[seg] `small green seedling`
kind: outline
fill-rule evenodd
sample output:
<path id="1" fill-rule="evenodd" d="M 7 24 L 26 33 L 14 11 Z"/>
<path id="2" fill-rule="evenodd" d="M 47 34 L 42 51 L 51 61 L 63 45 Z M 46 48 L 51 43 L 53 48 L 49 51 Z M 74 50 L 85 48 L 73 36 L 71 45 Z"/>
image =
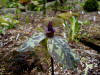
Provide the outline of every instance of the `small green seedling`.
<path id="1" fill-rule="evenodd" d="M 63 64 L 63 70 L 67 69 L 65 68 L 72 70 L 76 70 L 79 60 L 78 56 L 72 51 L 67 42 L 65 38 L 64 40 L 62 37 L 54 35 L 54 33 L 56 29 L 52 27 L 52 22 L 50 21 L 48 25 L 48 28 L 44 27 L 45 32 L 44 33 L 42 32 L 33 34 L 21 47 L 21 49 L 20 47 L 17 51 L 21 52 L 26 51 L 32 50 L 32 48 L 33 48 L 39 44 L 43 39 L 48 39 L 47 42 L 47 48 L 49 53 L 52 58 L 58 62 L 58 63 Z M 51 64 L 53 62 L 51 59 Z"/>
<path id="2" fill-rule="evenodd" d="M 29 17 L 27 16 L 26 15 L 25 20 L 26 24 L 30 23 L 29 22 Z"/>
<path id="3" fill-rule="evenodd" d="M 16 26 L 17 23 L 18 25 L 19 21 L 14 19 L 12 16 L 8 15 L 3 15 L 5 16 L 0 16 L 0 24 L 2 28 L 9 29 L 17 27 Z"/>
<path id="4" fill-rule="evenodd" d="M 78 22 L 78 21 L 73 15 L 72 18 L 70 21 L 70 26 L 67 25 L 65 21 L 64 24 L 65 30 L 68 30 L 69 31 L 68 36 L 68 42 L 70 40 L 77 41 L 78 34 L 80 29 Z"/>
<path id="5" fill-rule="evenodd" d="M 4 33 L 2 32 L 4 31 L 0 29 L 0 34 Z"/>

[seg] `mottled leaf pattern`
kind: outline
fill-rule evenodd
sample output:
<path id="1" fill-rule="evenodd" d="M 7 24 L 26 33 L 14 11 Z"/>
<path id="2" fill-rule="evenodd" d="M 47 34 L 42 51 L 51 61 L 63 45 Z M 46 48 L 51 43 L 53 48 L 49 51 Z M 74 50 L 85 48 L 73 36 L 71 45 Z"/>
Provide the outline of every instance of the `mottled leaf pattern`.
<path id="1" fill-rule="evenodd" d="M 49 38 L 47 42 L 47 47 L 50 54 L 54 59 L 55 60 L 61 64 L 63 64 L 63 69 L 67 69 L 66 68 L 68 69 L 75 70 L 77 66 L 79 59 L 77 55 L 73 52 L 67 43 L 66 40 L 61 38 L 62 37 L 56 36 L 53 38 Z"/>
<path id="2" fill-rule="evenodd" d="M 43 33 L 36 33 L 32 35 L 21 47 L 21 48 L 16 51 L 19 51 L 20 52 L 32 50 L 30 49 L 34 48 L 34 46 L 38 45 L 42 40 L 46 38 L 45 34 Z"/>

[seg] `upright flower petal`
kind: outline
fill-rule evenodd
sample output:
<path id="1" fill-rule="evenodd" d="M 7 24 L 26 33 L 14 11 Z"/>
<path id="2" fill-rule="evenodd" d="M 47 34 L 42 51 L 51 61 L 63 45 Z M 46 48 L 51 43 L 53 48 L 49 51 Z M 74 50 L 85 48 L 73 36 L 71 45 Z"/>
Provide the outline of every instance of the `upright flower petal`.
<path id="1" fill-rule="evenodd" d="M 48 31 L 54 32 L 54 30 L 52 26 L 52 21 L 50 21 L 48 25 Z"/>

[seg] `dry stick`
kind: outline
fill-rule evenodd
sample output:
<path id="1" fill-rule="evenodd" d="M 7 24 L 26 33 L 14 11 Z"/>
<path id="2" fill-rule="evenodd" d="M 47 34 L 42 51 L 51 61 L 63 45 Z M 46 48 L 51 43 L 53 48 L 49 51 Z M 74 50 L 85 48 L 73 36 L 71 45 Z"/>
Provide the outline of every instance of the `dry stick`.
<path id="1" fill-rule="evenodd" d="M 53 63 L 54 63 L 52 56 L 51 59 L 51 63 L 52 73 L 51 71 L 52 74 L 50 75 L 54 75 L 54 67 Z"/>

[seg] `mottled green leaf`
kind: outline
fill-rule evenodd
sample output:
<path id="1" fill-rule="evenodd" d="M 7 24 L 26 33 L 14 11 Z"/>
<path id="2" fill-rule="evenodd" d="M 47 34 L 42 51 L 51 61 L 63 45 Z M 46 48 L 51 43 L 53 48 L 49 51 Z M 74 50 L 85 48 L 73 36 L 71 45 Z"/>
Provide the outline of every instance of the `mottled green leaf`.
<path id="1" fill-rule="evenodd" d="M 47 47 L 50 54 L 54 59 L 55 60 L 61 64 L 63 64 L 63 69 L 67 69 L 65 68 L 69 69 L 74 70 L 77 68 L 77 63 L 78 65 L 79 60 L 78 56 L 72 51 L 68 44 L 66 40 L 60 37 L 56 36 L 53 38 L 49 38 L 47 42 Z"/>
<path id="2" fill-rule="evenodd" d="M 46 37 L 44 33 L 36 33 L 34 34 L 22 45 L 20 49 L 16 50 L 20 52 L 26 51 L 29 51 L 30 50 L 40 43 L 42 40 L 46 38 Z"/>

